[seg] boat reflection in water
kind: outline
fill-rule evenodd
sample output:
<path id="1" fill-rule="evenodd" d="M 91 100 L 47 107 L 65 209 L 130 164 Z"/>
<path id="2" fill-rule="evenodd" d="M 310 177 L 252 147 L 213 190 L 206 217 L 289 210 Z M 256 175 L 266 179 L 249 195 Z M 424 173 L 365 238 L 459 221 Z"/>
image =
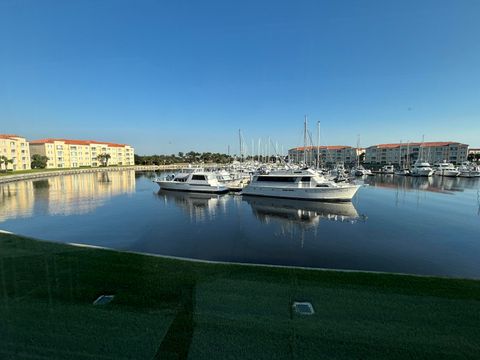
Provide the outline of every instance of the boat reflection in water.
<path id="1" fill-rule="evenodd" d="M 261 197 L 253 197 L 249 196 L 242 199 L 251 206 L 256 217 L 261 221 L 267 223 L 274 219 L 286 220 L 314 226 L 319 223 L 321 218 L 329 220 L 354 222 L 361 218 L 352 203 L 348 202 L 337 203 L 290 199 Z"/>
<path id="2" fill-rule="evenodd" d="M 173 202 L 189 216 L 191 221 L 200 222 L 215 218 L 218 211 L 225 213 L 226 211 L 226 205 L 229 197 L 221 194 L 203 193 L 189 192 L 170 190 L 159 190 L 157 194 L 165 203 Z"/>
<path id="3" fill-rule="evenodd" d="M 376 187 L 390 188 L 407 191 L 417 190 L 440 193 L 445 193 L 445 194 L 457 192 L 462 192 L 466 189 L 473 189 L 477 188 L 480 181 L 480 179 L 476 179 L 453 177 L 443 177 L 439 176 L 427 177 L 416 177 L 394 176 L 387 177 L 383 176 L 376 176 L 365 179 L 365 184 Z"/>
<path id="4" fill-rule="evenodd" d="M 303 247 L 305 233 L 310 231 L 314 232 L 314 237 L 316 237 L 321 220 L 334 221 L 350 223 L 354 223 L 360 220 L 365 220 L 367 217 L 359 215 L 356 209 L 352 203 L 348 202 L 337 203 L 290 199 L 246 196 L 242 199 L 251 206 L 254 215 L 263 224 L 275 224 L 280 226 L 280 235 L 289 237 L 292 239 L 300 239 Z"/>

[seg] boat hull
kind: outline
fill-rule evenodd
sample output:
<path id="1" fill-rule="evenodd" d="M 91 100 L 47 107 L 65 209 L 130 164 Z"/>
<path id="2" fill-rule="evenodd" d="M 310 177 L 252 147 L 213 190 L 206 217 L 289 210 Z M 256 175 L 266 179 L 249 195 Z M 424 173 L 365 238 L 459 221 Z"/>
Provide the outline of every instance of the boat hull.
<path id="1" fill-rule="evenodd" d="M 437 170 L 435 173 L 435 175 L 447 177 L 457 177 L 460 173 L 459 171 L 455 170 Z"/>
<path id="2" fill-rule="evenodd" d="M 214 186 L 208 185 L 192 184 L 179 182 L 169 181 L 154 181 L 159 185 L 162 190 L 171 190 L 188 192 L 209 193 L 225 193 L 229 191 L 227 187 L 223 185 Z"/>
<path id="3" fill-rule="evenodd" d="M 460 172 L 459 177 L 470 178 L 476 178 L 480 177 L 480 172 L 472 171 L 468 171 L 464 172 Z"/>
<path id="4" fill-rule="evenodd" d="M 418 177 L 429 177 L 433 175 L 433 170 L 426 170 L 420 169 L 422 170 L 417 170 L 413 169 L 411 172 L 411 176 Z"/>
<path id="5" fill-rule="evenodd" d="M 351 201 L 354 196 L 360 187 L 360 185 L 350 185 L 338 187 L 326 188 L 328 187 L 302 188 L 280 188 L 274 187 L 249 185 L 242 191 L 242 195 L 285 198 L 290 199 L 312 200 L 319 201 Z"/>

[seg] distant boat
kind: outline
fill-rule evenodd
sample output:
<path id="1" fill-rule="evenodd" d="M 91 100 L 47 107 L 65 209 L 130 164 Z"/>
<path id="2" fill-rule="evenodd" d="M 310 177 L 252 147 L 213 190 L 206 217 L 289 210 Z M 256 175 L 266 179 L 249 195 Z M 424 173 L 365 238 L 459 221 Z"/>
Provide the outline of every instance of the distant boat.
<path id="1" fill-rule="evenodd" d="M 350 201 L 361 186 L 348 183 L 337 183 L 334 181 L 326 179 L 311 169 L 306 170 L 283 170 L 270 172 L 270 174 L 254 175 L 250 184 L 245 187 L 242 192 L 243 195 L 249 195 L 273 197 L 310 200 L 331 201 Z"/>
<path id="2" fill-rule="evenodd" d="M 365 169 L 360 163 L 360 157 L 357 152 L 356 155 L 357 163 L 355 167 L 351 169 L 351 175 L 360 177 L 363 176 L 367 176 L 365 175 L 371 176 L 373 175 L 372 171 L 368 169 Z M 360 135 L 358 135 L 357 144 L 357 150 L 360 148 Z"/>
<path id="3" fill-rule="evenodd" d="M 429 177 L 433 175 L 434 171 L 428 162 L 420 161 L 422 160 L 417 160 L 413 166 L 411 170 L 411 174 L 412 176 L 421 177 Z"/>
<path id="4" fill-rule="evenodd" d="M 434 174 L 439 176 L 452 177 L 456 177 L 461 173 L 455 167 L 452 163 L 449 163 L 445 161 L 442 161 L 444 162 L 434 164 Z"/>
<path id="5" fill-rule="evenodd" d="M 410 176 L 411 174 L 410 170 L 405 168 L 403 169 L 402 169 L 395 171 L 395 175 L 400 176 Z"/>
<path id="6" fill-rule="evenodd" d="M 395 169 L 393 165 L 384 165 L 380 170 L 375 172 L 375 173 L 380 174 L 389 175 L 393 175 L 395 173 Z"/>
<path id="7" fill-rule="evenodd" d="M 165 175 L 161 178 L 157 178 L 153 181 L 159 185 L 162 190 L 170 190 L 194 192 L 213 193 L 223 193 L 229 191 L 226 185 L 219 182 L 215 173 L 205 171 L 201 168 L 186 168 L 188 169 L 183 169 L 179 172 L 174 174 Z"/>
<path id="8" fill-rule="evenodd" d="M 373 174 L 371 170 L 367 169 L 365 169 L 362 165 L 358 165 L 351 170 L 351 175 L 360 177 L 363 176 L 372 176 Z"/>
<path id="9" fill-rule="evenodd" d="M 461 177 L 465 177 L 470 178 L 480 177 L 480 166 L 477 166 L 467 161 L 468 162 L 463 162 L 458 169 L 460 178 Z"/>

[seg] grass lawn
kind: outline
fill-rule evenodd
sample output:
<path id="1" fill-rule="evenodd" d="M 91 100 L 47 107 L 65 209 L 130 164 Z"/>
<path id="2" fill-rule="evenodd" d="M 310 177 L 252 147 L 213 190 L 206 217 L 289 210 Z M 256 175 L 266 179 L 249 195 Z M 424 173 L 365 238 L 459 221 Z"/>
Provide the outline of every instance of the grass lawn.
<path id="1" fill-rule="evenodd" d="M 351 272 L 317 271 L 249 266 L 198 263 L 44 242 L 0 233 L 0 359 L 328 359 L 419 359 L 478 359 L 480 352 L 480 281 Z M 311 316 L 299 316 L 291 310 L 292 301 L 311 301 L 316 313 Z M 109 304 L 95 307 L 91 304 L 100 294 L 115 294 L 115 299 Z"/>

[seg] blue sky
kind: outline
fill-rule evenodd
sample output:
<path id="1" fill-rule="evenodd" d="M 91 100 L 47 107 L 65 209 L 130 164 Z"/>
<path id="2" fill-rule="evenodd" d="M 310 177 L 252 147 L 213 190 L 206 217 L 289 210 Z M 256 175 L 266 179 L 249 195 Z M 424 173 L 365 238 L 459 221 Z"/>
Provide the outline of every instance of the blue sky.
<path id="1" fill-rule="evenodd" d="M 355 145 L 360 133 L 362 146 L 386 142 L 430 140 L 452 140 L 480 146 L 480 0 L 279 1 L 229 1 L 93 0 L 72 1 L 0 0 L 0 133 L 18 133 L 28 138 L 63 137 L 105 140 L 132 144 L 138 153 L 173 153 L 192 150 L 226 152 L 229 144 L 233 153 L 238 152 L 238 128 L 248 144 L 269 137 L 286 148 L 302 144 L 303 115 L 308 114 L 313 134 L 316 121 L 321 121 L 322 143 Z"/>

